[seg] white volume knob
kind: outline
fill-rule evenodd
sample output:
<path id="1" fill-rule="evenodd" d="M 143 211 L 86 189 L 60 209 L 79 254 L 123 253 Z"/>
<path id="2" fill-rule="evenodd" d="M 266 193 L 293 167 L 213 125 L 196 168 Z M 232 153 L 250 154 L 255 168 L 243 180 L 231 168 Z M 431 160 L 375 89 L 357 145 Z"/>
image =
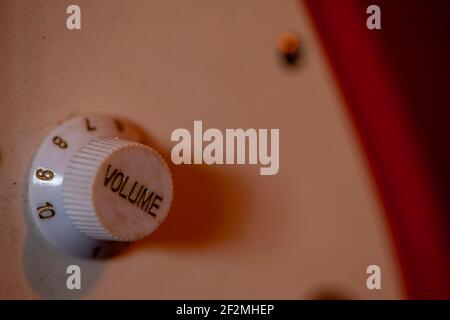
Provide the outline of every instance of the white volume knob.
<path id="1" fill-rule="evenodd" d="M 150 148 L 141 144 L 117 138 L 98 138 L 90 141 L 73 156 L 68 165 L 64 179 L 63 188 L 63 201 L 65 210 L 76 227 L 84 234 L 92 238 L 100 240 L 132 241 L 140 239 L 152 233 L 165 218 L 169 210 L 172 196 L 172 184 L 170 172 L 165 162 L 157 152 Z"/>
<path id="2" fill-rule="evenodd" d="M 28 200 L 30 208 L 30 214 L 43 236 L 53 244 L 69 254 L 86 257 L 96 257 L 122 246 L 119 242 L 128 242 L 140 239 L 155 231 L 166 217 L 171 206 L 173 191 L 171 174 L 165 161 L 154 149 L 135 141 L 143 141 L 143 134 L 133 124 L 106 115 L 90 115 L 72 118 L 56 127 L 41 144 L 31 165 L 28 188 Z"/>

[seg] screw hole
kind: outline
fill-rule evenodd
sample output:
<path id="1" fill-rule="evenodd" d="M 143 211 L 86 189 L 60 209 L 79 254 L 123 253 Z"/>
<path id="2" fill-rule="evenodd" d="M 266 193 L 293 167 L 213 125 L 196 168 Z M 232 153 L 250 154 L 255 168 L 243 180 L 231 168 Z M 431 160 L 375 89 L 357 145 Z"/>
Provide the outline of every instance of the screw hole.
<path id="1" fill-rule="evenodd" d="M 298 66 L 301 59 L 301 45 L 299 37 L 293 33 L 289 32 L 284 32 L 279 35 L 277 44 L 279 52 L 284 63 L 286 65 L 290 67 L 294 67 Z"/>

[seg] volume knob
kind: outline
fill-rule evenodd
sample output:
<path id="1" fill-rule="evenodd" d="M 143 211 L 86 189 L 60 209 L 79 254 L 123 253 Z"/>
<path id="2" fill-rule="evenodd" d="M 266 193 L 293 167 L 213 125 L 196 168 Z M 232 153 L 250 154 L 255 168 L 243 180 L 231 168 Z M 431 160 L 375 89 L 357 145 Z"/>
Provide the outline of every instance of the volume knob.
<path id="1" fill-rule="evenodd" d="M 91 140 L 72 156 L 67 166 L 63 182 L 62 198 L 65 211 L 71 221 L 80 232 L 91 238 L 98 240 L 121 241 L 132 241 L 140 239 L 150 234 L 158 227 L 168 214 L 172 199 L 172 181 L 170 172 L 163 158 L 154 150 L 142 144 L 118 138 L 96 138 Z"/>

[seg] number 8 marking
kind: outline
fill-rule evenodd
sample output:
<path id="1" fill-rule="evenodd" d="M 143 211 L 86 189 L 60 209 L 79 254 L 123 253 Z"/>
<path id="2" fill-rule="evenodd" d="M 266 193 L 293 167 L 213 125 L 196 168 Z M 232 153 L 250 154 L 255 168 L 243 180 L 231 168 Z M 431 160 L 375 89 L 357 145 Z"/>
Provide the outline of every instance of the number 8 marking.
<path id="1" fill-rule="evenodd" d="M 48 181 L 53 179 L 54 175 L 53 171 L 52 171 L 48 169 L 46 170 L 41 168 L 36 171 L 36 177 L 41 180 Z"/>
<path id="2" fill-rule="evenodd" d="M 61 137 L 57 136 L 56 135 L 53 139 L 53 143 L 59 147 L 63 149 L 66 149 L 68 146 L 67 142 L 62 139 Z"/>

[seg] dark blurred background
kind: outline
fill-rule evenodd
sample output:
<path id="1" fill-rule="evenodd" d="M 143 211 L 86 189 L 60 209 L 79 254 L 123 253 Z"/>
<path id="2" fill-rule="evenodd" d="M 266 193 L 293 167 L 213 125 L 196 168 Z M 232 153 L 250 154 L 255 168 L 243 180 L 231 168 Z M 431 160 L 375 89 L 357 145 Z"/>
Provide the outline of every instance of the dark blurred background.
<path id="1" fill-rule="evenodd" d="M 346 101 L 378 186 L 398 249 L 409 297 L 414 298 L 450 298 L 450 141 L 450 1 L 440 0 L 385 0 L 377 1 L 355 0 L 305 0 Z M 378 5 L 381 9 L 382 30 L 369 30 L 364 26 L 368 15 L 365 9 L 370 5 Z"/>
<path id="2" fill-rule="evenodd" d="M 380 33 L 380 39 L 384 50 L 400 81 L 408 106 L 408 110 L 421 144 L 424 149 L 434 181 L 439 186 L 436 190 L 440 195 L 440 200 L 443 201 L 450 217 L 450 1 L 441 0 L 421 1 L 396 0 L 396 1 L 383 0 L 378 2 L 383 8 L 383 28 Z"/>

